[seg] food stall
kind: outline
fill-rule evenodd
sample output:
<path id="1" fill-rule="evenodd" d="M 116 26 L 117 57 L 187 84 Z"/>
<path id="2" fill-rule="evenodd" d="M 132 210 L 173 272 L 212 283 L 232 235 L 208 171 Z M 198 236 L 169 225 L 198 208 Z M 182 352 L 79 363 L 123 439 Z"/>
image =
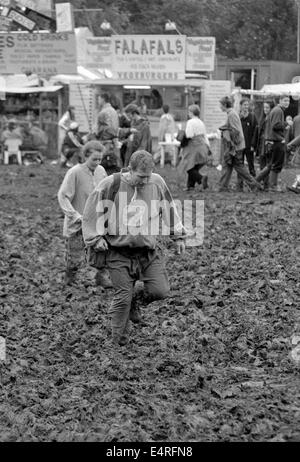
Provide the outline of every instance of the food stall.
<path id="1" fill-rule="evenodd" d="M 48 140 L 47 156 L 54 159 L 57 155 L 57 123 L 62 112 L 62 93 L 63 87 L 58 85 L 38 86 L 14 86 L 4 85 L 0 90 L 2 97 L 0 103 L 0 113 L 8 120 L 12 118 L 16 119 L 18 123 L 29 121 L 38 123 L 38 127 L 44 131 L 48 135 Z"/>

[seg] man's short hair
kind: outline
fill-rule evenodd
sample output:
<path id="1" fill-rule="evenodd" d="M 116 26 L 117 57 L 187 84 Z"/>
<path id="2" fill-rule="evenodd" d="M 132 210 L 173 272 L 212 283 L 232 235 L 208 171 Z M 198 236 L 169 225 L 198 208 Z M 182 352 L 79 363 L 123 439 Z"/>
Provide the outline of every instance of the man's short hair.
<path id="1" fill-rule="evenodd" d="M 233 107 L 233 102 L 231 98 L 228 96 L 224 96 L 226 97 L 221 98 L 220 102 L 224 107 L 228 109 Z"/>
<path id="2" fill-rule="evenodd" d="M 189 106 L 188 109 L 194 116 L 199 117 L 200 117 L 200 107 L 198 105 L 194 104 L 193 104 Z"/>
<path id="3" fill-rule="evenodd" d="M 124 110 L 125 113 L 134 114 L 140 114 L 140 111 L 137 105 L 135 104 L 130 104 L 126 106 Z"/>
<path id="4" fill-rule="evenodd" d="M 250 99 L 245 97 L 243 97 L 240 102 L 240 106 L 241 106 L 246 102 L 250 103 Z"/>
<path id="5" fill-rule="evenodd" d="M 130 158 L 129 165 L 133 171 L 135 171 L 139 169 L 143 171 L 148 171 L 153 169 L 155 165 L 154 163 L 152 154 L 144 150 L 134 152 Z"/>
<path id="6" fill-rule="evenodd" d="M 92 151 L 99 151 L 100 153 L 104 153 L 105 149 L 104 145 L 99 141 L 95 140 L 91 140 L 86 143 L 83 148 L 83 151 L 82 151 L 85 158 L 88 158 L 91 154 Z"/>
<path id="7" fill-rule="evenodd" d="M 110 101 L 110 95 L 108 93 L 104 92 L 105 93 L 101 93 L 100 96 L 106 103 L 109 103 Z"/>

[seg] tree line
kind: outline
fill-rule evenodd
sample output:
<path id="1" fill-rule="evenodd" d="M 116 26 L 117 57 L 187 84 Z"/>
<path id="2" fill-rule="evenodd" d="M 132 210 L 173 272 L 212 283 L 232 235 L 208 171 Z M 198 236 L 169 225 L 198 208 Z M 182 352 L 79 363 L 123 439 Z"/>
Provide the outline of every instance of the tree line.
<path id="1" fill-rule="evenodd" d="M 218 55 L 232 59 L 274 60 L 295 61 L 297 54 L 297 8 L 295 0 L 165 0 L 112 0 L 70 0 L 75 8 L 99 8 L 103 10 L 97 12 L 75 13 L 75 26 L 89 26 L 96 36 L 106 35 L 100 26 L 104 19 L 110 22 L 114 29 L 121 34 L 165 34 L 165 21 L 170 20 L 175 22 L 178 29 L 181 33 L 191 36 L 216 36 Z M 56 0 L 56 4 L 65 0 Z"/>

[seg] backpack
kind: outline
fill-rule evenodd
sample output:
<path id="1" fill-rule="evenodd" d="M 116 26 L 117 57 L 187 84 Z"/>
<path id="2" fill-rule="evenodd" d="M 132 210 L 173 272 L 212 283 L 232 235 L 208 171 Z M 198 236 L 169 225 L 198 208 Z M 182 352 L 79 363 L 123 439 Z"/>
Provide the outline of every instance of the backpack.
<path id="1" fill-rule="evenodd" d="M 102 269 L 106 265 L 107 251 L 96 251 L 92 246 L 86 248 L 86 260 L 89 266 L 98 269 Z M 116 196 L 119 190 L 121 181 L 121 173 L 119 172 L 113 174 L 113 182 L 109 188 L 106 195 L 105 200 L 109 200 L 114 202 Z"/>

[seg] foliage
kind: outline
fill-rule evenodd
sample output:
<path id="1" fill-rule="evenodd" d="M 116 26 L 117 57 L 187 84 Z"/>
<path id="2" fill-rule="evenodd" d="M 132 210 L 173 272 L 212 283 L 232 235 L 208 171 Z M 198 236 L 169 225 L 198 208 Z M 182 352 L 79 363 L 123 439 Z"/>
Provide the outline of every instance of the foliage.
<path id="1" fill-rule="evenodd" d="M 88 25 L 97 36 L 105 34 L 100 27 L 102 21 L 106 19 L 111 22 L 114 29 L 121 33 L 156 34 L 164 33 L 164 26 L 168 19 L 175 22 L 179 31 L 187 35 L 211 35 L 216 36 L 218 53 L 232 59 L 239 58 L 261 60 L 265 59 L 296 60 L 297 26 L 297 7 L 293 0 L 196 0 L 134 0 L 72 0 L 73 5 L 77 8 L 102 8 L 103 12 L 91 13 L 76 13 L 76 26 Z"/>

